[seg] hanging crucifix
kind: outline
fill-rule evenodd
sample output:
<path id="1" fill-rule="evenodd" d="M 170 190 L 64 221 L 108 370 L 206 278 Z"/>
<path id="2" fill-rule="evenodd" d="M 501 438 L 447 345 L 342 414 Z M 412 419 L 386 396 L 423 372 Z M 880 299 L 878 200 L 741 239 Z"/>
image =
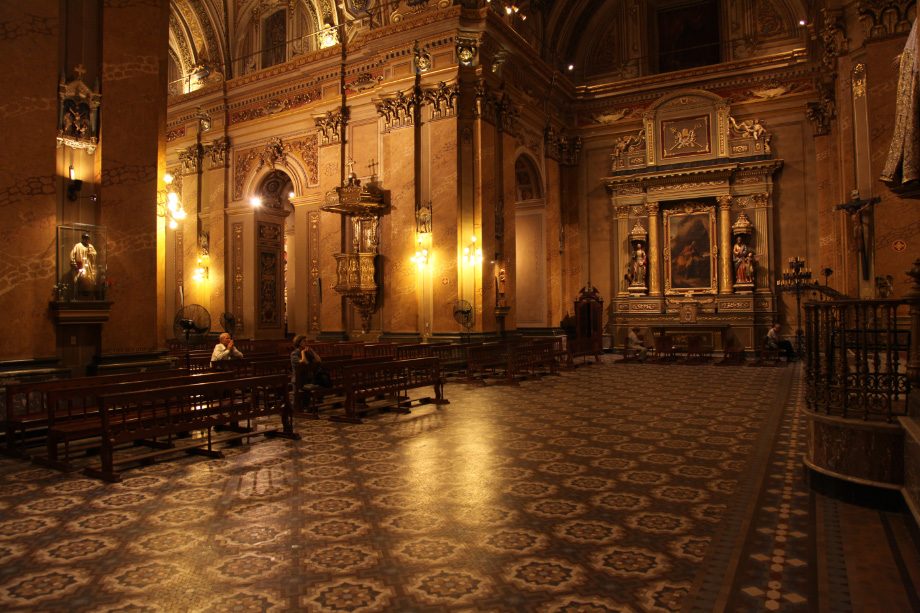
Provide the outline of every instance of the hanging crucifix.
<path id="1" fill-rule="evenodd" d="M 835 206 L 837 210 L 844 210 L 850 217 L 853 223 L 853 238 L 860 260 L 862 268 L 862 277 L 864 281 L 869 281 L 868 252 L 868 232 L 869 220 L 867 215 L 871 213 L 871 206 L 881 200 L 878 196 L 867 199 L 860 199 L 859 190 L 852 190 L 851 195 L 852 201 Z"/>

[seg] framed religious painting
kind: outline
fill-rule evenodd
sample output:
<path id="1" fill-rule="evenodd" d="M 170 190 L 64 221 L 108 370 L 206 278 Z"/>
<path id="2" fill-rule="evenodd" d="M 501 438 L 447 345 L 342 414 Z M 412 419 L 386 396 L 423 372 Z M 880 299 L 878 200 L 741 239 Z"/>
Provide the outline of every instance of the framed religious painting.
<path id="1" fill-rule="evenodd" d="M 714 294 L 718 290 L 716 229 L 715 206 L 694 202 L 688 202 L 663 211 L 665 235 L 668 242 L 665 251 L 665 292 L 670 295 L 703 294 Z"/>

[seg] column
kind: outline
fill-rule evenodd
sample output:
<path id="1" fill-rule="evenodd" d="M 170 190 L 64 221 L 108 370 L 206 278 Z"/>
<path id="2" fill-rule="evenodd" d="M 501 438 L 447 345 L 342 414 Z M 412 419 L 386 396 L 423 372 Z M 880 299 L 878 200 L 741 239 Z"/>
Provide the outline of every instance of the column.
<path id="1" fill-rule="evenodd" d="M 646 205 L 649 216 L 648 220 L 649 232 L 649 268 L 648 272 L 649 280 L 649 296 L 661 296 L 660 269 L 660 254 L 661 248 L 658 235 L 659 231 L 659 202 L 648 202 Z"/>
<path id="2" fill-rule="evenodd" d="M 181 232 L 183 251 L 176 257 L 182 257 L 183 280 L 185 305 L 194 304 L 201 305 L 210 312 L 208 285 L 207 281 L 197 282 L 192 278 L 198 265 L 200 229 L 201 224 L 200 179 L 202 152 L 197 144 L 179 151 L 179 159 L 181 166 L 182 184 L 181 201 L 187 214 L 186 218 L 180 222 L 176 232 Z"/>
<path id="3" fill-rule="evenodd" d="M 721 275 L 719 294 L 724 295 L 729 295 L 733 294 L 733 285 L 734 281 L 733 266 L 731 255 L 732 252 L 730 211 L 732 202 L 732 197 L 728 195 L 717 196 L 719 209 L 720 255 L 719 253 Z"/>
<path id="4" fill-rule="evenodd" d="M 417 192 L 415 127 L 412 122 L 403 126 L 386 131 L 379 137 L 382 141 L 382 160 L 385 185 L 389 189 L 391 202 L 400 204 L 380 219 L 380 243 L 385 248 L 386 257 L 377 257 L 378 267 L 382 268 L 382 286 L 378 291 L 378 303 L 381 316 L 381 327 L 384 334 L 394 333 L 403 334 L 419 332 L 418 305 L 416 290 L 418 269 L 410 260 L 416 249 L 416 214 Z"/>
<path id="5" fill-rule="evenodd" d="M 621 204 L 614 206 L 617 221 L 617 225 L 615 237 L 616 243 L 616 253 L 614 274 L 619 296 L 625 297 L 629 297 L 628 286 L 624 281 L 625 267 L 629 260 L 628 217 L 629 209 L 628 205 Z M 615 197 L 611 197 L 611 202 L 615 201 Z"/>
<path id="6" fill-rule="evenodd" d="M 69 267 L 58 278 L 56 253 L 58 219 L 55 211 L 66 198 L 68 167 L 74 150 L 54 147 L 57 124 L 57 100 L 53 98 L 60 71 L 65 68 L 68 80 L 74 78 L 75 61 L 66 67 L 58 64 L 60 41 L 66 37 L 60 17 L 61 4 L 48 2 L 5 4 L 3 14 L 10 32 L 0 39 L 0 54 L 4 59 L 4 138 L 11 145 L 0 150 L 0 201 L 3 207 L 5 239 L 5 257 L 2 265 L 3 290 L 0 294 L 0 308 L 4 315 L 4 360 L 49 357 L 56 363 L 55 328 L 47 305 L 53 294 L 52 286 L 61 278 L 68 279 Z M 94 219 L 64 219 L 89 223 L 95 223 Z M 56 164 L 58 152 L 68 155 Z M 27 32 L 30 36 L 16 36 L 13 32 Z M 92 177 L 82 177 L 89 183 Z"/>
<path id="7" fill-rule="evenodd" d="M 108 278 L 117 284 L 111 294 L 113 305 L 109 322 L 103 325 L 100 353 L 120 355 L 156 350 L 156 331 L 153 326 L 157 316 L 156 192 L 158 185 L 158 155 L 165 147 L 166 71 L 168 43 L 163 34 L 168 28 L 169 7 L 162 3 L 103 3 L 101 10 L 101 88 L 103 99 L 99 130 L 103 140 L 97 150 L 95 174 L 100 177 L 98 208 L 99 224 L 107 226 L 109 241 L 117 240 L 118 252 L 108 254 Z"/>
<path id="8" fill-rule="evenodd" d="M 760 258 L 755 269 L 755 293 L 771 293 L 774 287 L 771 279 L 770 270 L 773 257 L 771 252 L 772 236 L 769 220 L 770 216 L 769 198 L 768 194 L 755 194 L 753 198 L 756 206 L 753 210 L 754 239 L 756 243 L 755 251 Z"/>
<path id="9" fill-rule="evenodd" d="M 226 290 L 226 235 L 225 214 L 228 165 L 229 140 L 223 136 L 205 145 L 204 150 L 208 164 L 206 177 L 207 185 L 204 191 L 207 195 L 206 207 L 208 211 L 207 226 L 201 229 L 208 235 L 209 251 L 209 275 L 210 295 L 209 300 L 212 318 L 219 317 L 221 313 L 229 310 L 226 298 L 229 294 Z M 205 209 L 205 201 L 201 208 Z"/>

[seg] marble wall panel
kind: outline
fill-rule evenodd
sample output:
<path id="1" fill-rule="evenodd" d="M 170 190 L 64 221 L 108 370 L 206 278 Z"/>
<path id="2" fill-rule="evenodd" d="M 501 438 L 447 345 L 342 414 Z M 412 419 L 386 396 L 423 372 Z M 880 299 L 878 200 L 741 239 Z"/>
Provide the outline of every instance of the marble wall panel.
<path id="1" fill-rule="evenodd" d="M 508 132 L 503 132 L 498 135 L 502 140 L 502 149 L 504 154 L 499 161 L 502 165 L 502 183 L 501 187 L 504 204 L 504 223 L 503 252 L 505 257 L 506 269 L 516 271 L 518 266 L 516 247 L 516 209 L 515 205 L 516 195 L 515 162 L 514 155 L 508 155 L 516 149 L 516 137 Z M 518 309 L 521 299 L 517 293 L 518 273 L 506 275 L 506 303 L 511 309 L 505 320 L 505 330 L 513 330 L 517 329 Z M 493 309 L 489 309 L 484 318 L 484 330 L 497 330 Z M 494 280 L 491 276 L 485 281 L 486 289 L 490 294 L 494 293 Z M 484 203 L 484 221 L 487 216 L 488 208 Z M 487 256 L 492 252 L 483 250 Z"/>
<path id="2" fill-rule="evenodd" d="M 100 116 L 100 146 L 96 153 L 100 176 L 99 201 L 100 222 L 108 227 L 108 278 L 118 283 L 110 298 L 115 301 L 109 322 L 103 327 L 102 353 L 156 350 L 156 337 L 150 331 L 156 320 L 156 287 L 152 280 L 156 278 L 156 212 L 157 162 L 160 149 L 165 146 L 166 67 L 168 42 L 162 34 L 168 28 L 168 5 L 161 3 L 110 3 L 103 5 L 101 41 L 102 57 L 101 89 L 104 93 L 104 109 Z"/>
<path id="3" fill-rule="evenodd" d="M 460 332 L 461 328 L 453 318 L 453 306 L 460 297 L 459 287 L 458 244 L 458 227 L 460 200 L 460 191 L 458 187 L 458 171 L 457 120 L 452 118 L 429 123 L 429 130 L 432 154 L 429 161 L 431 181 L 430 192 L 432 207 L 432 257 L 430 261 L 432 282 L 433 308 L 432 333 Z"/>
<path id="4" fill-rule="evenodd" d="M 517 214 L 515 231 L 516 237 L 516 291 L 517 319 L 519 327 L 544 327 L 546 323 L 546 289 L 544 269 L 545 261 L 544 255 L 545 245 L 544 217 L 542 211 L 529 211 Z"/>
<path id="5" fill-rule="evenodd" d="M 417 291 L 418 267 L 410 260 L 416 252 L 416 190 L 417 186 L 415 134 L 413 126 L 391 131 L 382 135 L 385 188 L 390 192 L 390 212 L 381 219 L 381 239 L 379 264 L 382 268 L 382 287 L 380 293 L 383 330 L 387 332 L 419 332 Z"/>
<path id="6" fill-rule="evenodd" d="M 0 148 L 0 214 L 4 220 L 5 236 L 4 256 L 0 261 L 0 308 L 4 315 L 1 334 L 6 340 L 3 351 L 4 359 L 10 359 L 55 356 L 55 332 L 48 305 L 53 296 L 52 286 L 56 283 L 56 209 L 61 199 L 63 167 L 57 168 L 54 146 L 58 110 L 56 88 L 59 74 L 58 51 L 61 35 L 59 17 L 60 3 L 46 0 L 27 3 L 1 3 L 0 18 L 4 25 L 0 41 L 0 55 L 5 63 L 0 78 L 5 95 L 0 115 L 6 142 L 16 145 Z"/>

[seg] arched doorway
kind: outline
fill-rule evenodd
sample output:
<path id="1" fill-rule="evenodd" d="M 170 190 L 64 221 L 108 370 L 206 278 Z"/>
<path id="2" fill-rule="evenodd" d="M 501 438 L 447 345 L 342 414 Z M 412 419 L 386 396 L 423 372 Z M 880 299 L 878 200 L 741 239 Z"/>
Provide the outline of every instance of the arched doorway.
<path id="1" fill-rule="evenodd" d="M 547 301 L 545 259 L 545 203 L 542 176 L 533 160 L 528 155 L 520 155 L 515 162 L 515 181 L 516 305 L 517 327 L 522 328 L 547 327 Z"/>

